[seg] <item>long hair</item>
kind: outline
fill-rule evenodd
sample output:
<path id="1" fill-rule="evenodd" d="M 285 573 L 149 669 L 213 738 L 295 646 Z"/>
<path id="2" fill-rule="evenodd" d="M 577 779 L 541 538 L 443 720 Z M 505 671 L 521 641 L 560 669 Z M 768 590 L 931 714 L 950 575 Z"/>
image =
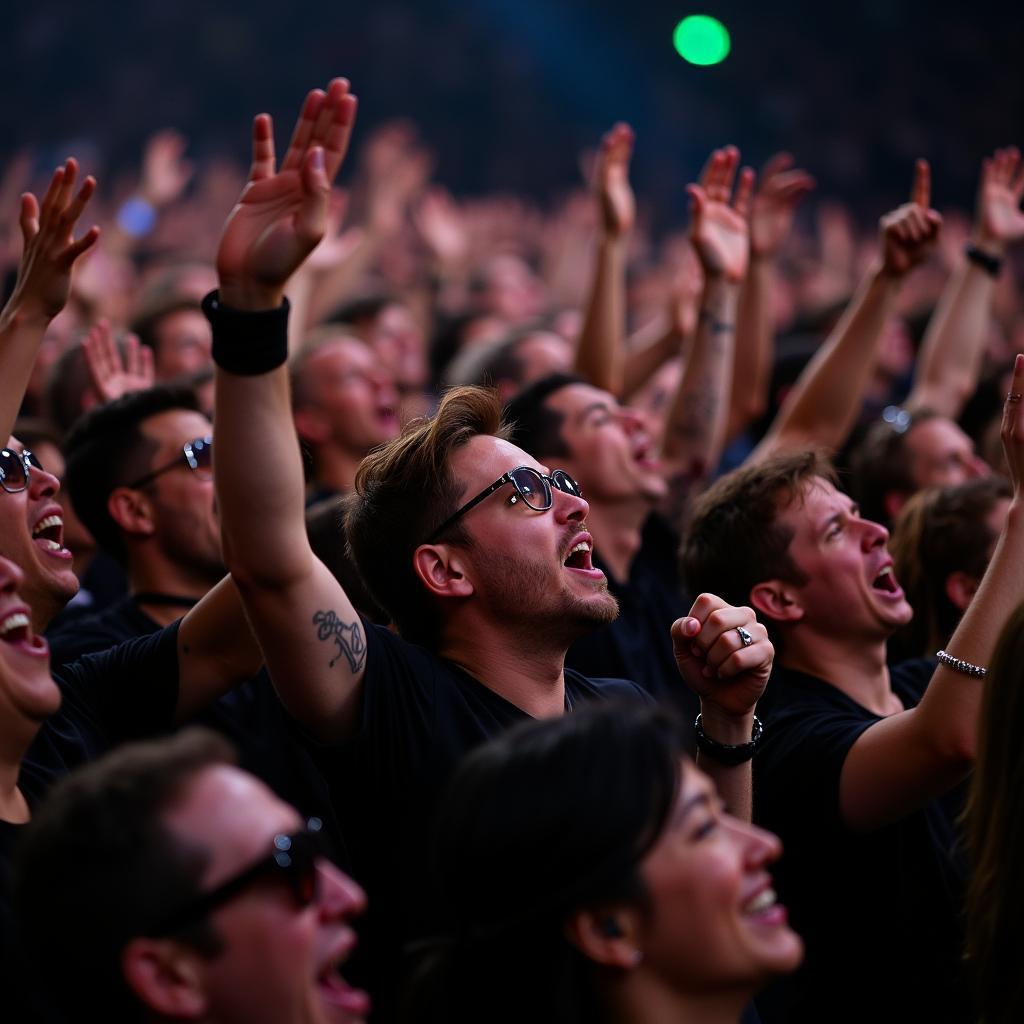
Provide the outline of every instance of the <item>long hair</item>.
<path id="1" fill-rule="evenodd" d="M 435 850 L 436 870 L 451 922 L 446 935 L 422 949 L 408 1016 L 412 1021 L 444 1020 L 449 1024 L 530 1022 L 534 1024 L 580 1024 L 600 1017 L 594 1002 L 590 964 L 565 936 L 565 925 L 572 912 L 619 901 L 644 905 L 646 895 L 639 873 L 639 864 L 661 834 L 678 791 L 683 742 L 675 721 L 664 712 L 646 707 L 602 703 L 557 719 L 522 724 L 471 755 L 454 778 L 439 812 Z"/>
<path id="2" fill-rule="evenodd" d="M 968 892 L 967 947 L 976 985 L 980 1021 L 990 1024 L 1024 1021 L 1024 974 L 1020 966 L 1020 952 L 1024 945 L 1024 821 L 1024 744 L 1020 743 L 1024 720 L 1024 604 L 1009 617 L 993 655 L 981 705 L 978 755 L 966 811 L 971 872 Z"/>

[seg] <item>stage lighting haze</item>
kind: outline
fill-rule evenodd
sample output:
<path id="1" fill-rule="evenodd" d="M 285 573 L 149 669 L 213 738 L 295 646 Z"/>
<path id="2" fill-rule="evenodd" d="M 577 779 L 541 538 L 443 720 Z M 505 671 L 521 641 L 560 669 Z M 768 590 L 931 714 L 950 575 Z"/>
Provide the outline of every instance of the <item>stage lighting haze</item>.
<path id="1" fill-rule="evenodd" d="M 715 18 L 705 15 L 692 15 L 680 20 L 673 33 L 673 43 L 676 50 L 683 59 L 692 64 L 703 66 L 714 65 L 724 60 L 730 51 L 730 37 L 728 31 L 722 23 Z"/>

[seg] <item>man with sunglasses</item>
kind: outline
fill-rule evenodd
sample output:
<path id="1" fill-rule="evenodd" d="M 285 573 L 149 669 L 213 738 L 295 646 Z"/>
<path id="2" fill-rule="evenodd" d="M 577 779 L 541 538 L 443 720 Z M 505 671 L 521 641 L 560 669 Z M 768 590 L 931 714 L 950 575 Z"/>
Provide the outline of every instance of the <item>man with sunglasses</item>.
<path id="1" fill-rule="evenodd" d="M 52 663 L 59 665 L 170 624 L 191 607 L 224 575 L 212 482 L 212 423 L 201 413 L 194 394 L 187 388 L 164 385 L 131 393 L 88 412 L 75 424 L 65 444 L 66 483 L 77 513 L 99 545 L 123 565 L 130 589 L 127 597 L 99 613 L 66 623 L 50 636 Z"/>
<path id="2" fill-rule="evenodd" d="M 215 734 L 193 728 L 169 739 L 129 745 L 68 777 L 52 791 L 27 830 L 16 870 L 20 925 L 27 961 L 43 968 L 35 981 L 71 1019 L 206 1021 L 210 1024 L 352 1024 L 365 1018 L 369 1006 L 366 994 L 348 985 L 339 973 L 356 941 L 349 922 L 366 906 L 362 890 L 330 861 L 318 819 L 303 823 L 297 812 L 251 775 L 237 767 L 230 747 Z M 60 964 L 60 983 L 54 985 L 53 964 Z"/>
<path id="3" fill-rule="evenodd" d="M 311 552 L 304 528 L 302 465 L 292 423 L 288 388 L 285 283 L 320 238 L 330 181 L 342 161 L 356 107 L 346 81 L 311 93 L 281 168 L 277 171 L 269 116 L 255 119 L 251 179 L 226 225 L 218 253 L 220 288 L 203 302 L 213 327 L 216 380 L 217 489 L 225 554 L 282 699 L 304 728 L 325 746 L 324 764 L 357 874 L 370 893 L 374 995 L 396 992 L 400 945 L 437 921 L 425 855 L 437 795 L 466 752 L 524 718 L 560 715 L 591 699 L 646 699 L 636 685 L 622 680 L 591 679 L 563 667 L 570 642 L 617 613 L 603 573 L 592 564 L 586 502 L 569 473 L 543 465 L 508 441 L 495 394 L 471 387 L 448 392 L 434 417 L 413 423 L 363 461 L 347 504 L 348 535 L 356 562 L 376 601 L 389 612 L 401 636 L 362 621 L 343 589 Z M 752 613 L 705 594 L 674 627 L 680 672 L 702 695 L 709 762 L 735 808 L 745 810 L 755 723 L 752 709 L 770 670 L 772 648 Z"/>

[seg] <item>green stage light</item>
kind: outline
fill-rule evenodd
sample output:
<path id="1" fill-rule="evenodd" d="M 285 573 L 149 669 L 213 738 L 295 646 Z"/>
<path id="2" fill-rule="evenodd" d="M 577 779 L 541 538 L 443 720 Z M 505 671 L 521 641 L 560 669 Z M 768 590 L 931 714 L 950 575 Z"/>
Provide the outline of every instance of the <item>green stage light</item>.
<path id="1" fill-rule="evenodd" d="M 728 31 L 720 21 L 707 15 L 692 15 L 680 20 L 673 33 L 673 43 L 676 50 L 683 59 L 692 64 L 704 66 L 717 64 L 724 60 L 730 51 L 731 43 Z"/>

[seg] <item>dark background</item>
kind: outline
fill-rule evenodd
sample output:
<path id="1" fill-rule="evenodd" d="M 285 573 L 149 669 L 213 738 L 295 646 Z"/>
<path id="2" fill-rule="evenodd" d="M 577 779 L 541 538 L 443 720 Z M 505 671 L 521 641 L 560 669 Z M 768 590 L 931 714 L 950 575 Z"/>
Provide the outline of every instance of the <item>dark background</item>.
<path id="1" fill-rule="evenodd" d="M 633 123 L 638 137 L 634 176 L 638 192 L 669 218 L 684 210 L 681 186 L 694 175 L 711 146 L 734 141 L 755 166 L 776 148 L 787 147 L 818 177 L 821 190 L 872 216 L 899 201 L 909 186 L 913 157 L 924 154 L 933 161 L 936 206 L 970 204 L 980 157 L 996 145 L 1022 140 L 1024 123 L 1024 6 L 986 1 L 907 3 L 877 0 L 842 6 L 786 1 L 723 0 L 693 5 L 653 0 L 447 0 L 287 5 L 263 0 L 164 0 L 137 5 L 59 0 L 17 6 L 2 0 L 0 162 L 28 144 L 41 172 L 74 151 L 91 171 L 108 173 L 134 165 L 145 137 L 158 127 L 173 126 L 188 134 L 193 159 L 221 152 L 246 161 L 249 117 L 263 108 L 276 115 L 281 136 L 307 88 L 340 73 L 349 76 L 362 103 L 358 134 L 398 114 L 411 118 L 437 154 L 436 177 L 459 194 L 509 190 L 547 201 L 578 179 L 577 154 L 618 118 Z M 693 12 L 713 13 L 729 26 L 734 49 L 724 64 L 710 68 L 689 67 L 671 49 L 671 32 L 679 18 Z"/>

